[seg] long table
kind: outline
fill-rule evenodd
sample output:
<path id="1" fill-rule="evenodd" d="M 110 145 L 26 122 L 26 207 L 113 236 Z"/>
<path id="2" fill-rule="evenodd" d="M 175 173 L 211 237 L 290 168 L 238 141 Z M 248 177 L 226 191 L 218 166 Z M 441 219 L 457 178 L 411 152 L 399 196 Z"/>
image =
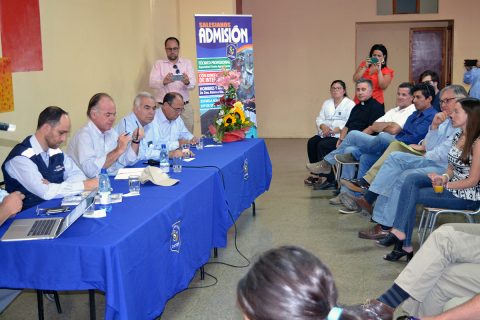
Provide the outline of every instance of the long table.
<path id="1" fill-rule="evenodd" d="M 264 141 L 259 138 L 197 151 L 196 159 L 184 165 L 204 168 L 184 168 L 182 173 L 170 175 L 181 180 L 179 184 L 166 188 L 149 184 L 143 185 L 139 197 L 125 198 L 122 203 L 113 205 L 113 210 L 106 218 L 98 219 L 81 218 L 57 239 L 19 242 L 0 242 L 0 259 L 2 266 L 0 277 L 0 287 L 13 288 L 27 288 L 47 290 L 78 290 L 97 289 L 106 293 L 106 319 L 151 319 L 161 314 L 167 301 L 178 292 L 186 288 L 197 270 L 209 260 L 211 249 L 226 245 L 226 233 L 233 222 L 229 212 L 235 220 L 243 209 L 247 208 L 256 197 L 268 189 L 271 177 L 271 165 Z M 127 181 L 112 180 L 114 192 L 128 193 Z M 17 218 L 27 218 L 36 215 L 32 208 L 19 214 Z M 59 204 L 59 199 L 46 202 L 41 206 L 55 206 Z M 11 221 L 0 227 L 0 237 L 6 231 Z M 244 170 L 245 158 L 248 164 L 248 172 Z"/>

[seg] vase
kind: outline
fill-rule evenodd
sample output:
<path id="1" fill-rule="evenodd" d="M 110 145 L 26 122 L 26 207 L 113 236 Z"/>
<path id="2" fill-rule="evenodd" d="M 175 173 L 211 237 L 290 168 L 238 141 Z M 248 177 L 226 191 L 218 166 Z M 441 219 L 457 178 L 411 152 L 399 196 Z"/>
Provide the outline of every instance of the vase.
<path id="1" fill-rule="evenodd" d="M 226 132 L 224 134 L 222 141 L 225 142 L 230 142 L 241 141 L 245 139 L 245 132 L 248 131 L 249 128 L 244 128 L 246 129 L 240 129 L 232 131 Z"/>

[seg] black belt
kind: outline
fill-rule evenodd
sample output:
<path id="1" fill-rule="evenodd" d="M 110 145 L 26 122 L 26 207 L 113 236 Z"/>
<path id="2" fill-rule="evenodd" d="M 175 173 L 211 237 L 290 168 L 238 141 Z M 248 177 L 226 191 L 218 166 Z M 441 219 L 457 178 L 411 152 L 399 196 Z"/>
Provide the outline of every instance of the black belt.
<path id="1" fill-rule="evenodd" d="M 184 102 L 184 106 L 185 105 L 189 104 L 189 101 L 185 101 L 187 102 Z M 159 105 L 163 105 L 163 102 L 158 102 Z"/>

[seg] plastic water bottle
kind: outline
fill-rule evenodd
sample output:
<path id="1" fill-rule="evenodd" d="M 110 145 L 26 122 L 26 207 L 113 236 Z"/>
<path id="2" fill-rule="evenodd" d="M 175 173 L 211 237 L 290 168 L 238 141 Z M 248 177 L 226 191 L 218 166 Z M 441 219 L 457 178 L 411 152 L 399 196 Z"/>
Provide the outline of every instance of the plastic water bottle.
<path id="1" fill-rule="evenodd" d="M 100 174 L 99 177 L 99 187 L 98 191 L 100 199 L 100 209 L 104 209 L 107 213 L 111 211 L 112 207 L 111 202 L 111 194 L 112 188 L 111 190 L 110 180 L 108 175 L 106 169 L 102 169 Z"/>
<path id="2" fill-rule="evenodd" d="M 163 172 L 168 173 L 169 171 L 170 166 L 169 161 L 168 150 L 166 146 L 166 144 L 162 144 L 161 147 L 160 154 L 160 158 L 159 160 L 160 164 L 160 168 L 162 171 Z"/>

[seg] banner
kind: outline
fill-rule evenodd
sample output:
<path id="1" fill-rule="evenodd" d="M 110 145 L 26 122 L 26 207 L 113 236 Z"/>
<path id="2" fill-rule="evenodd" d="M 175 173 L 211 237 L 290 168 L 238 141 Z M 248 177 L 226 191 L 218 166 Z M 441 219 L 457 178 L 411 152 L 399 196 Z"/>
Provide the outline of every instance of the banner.
<path id="1" fill-rule="evenodd" d="M 234 69 L 241 73 L 241 83 L 236 95 L 244 105 L 245 114 L 256 125 L 247 132 L 247 137 L 257 137 L 254 80 L 252 25 L 252 15 L 195 15 L 196 46 L 197 52 L 198 88 L 199 92 L 201 123 L 201 130 L 202 134 L 208 133 L 208 126 L 214 122 L 218 109 L 214 104 L 223 94 L 223 89 L 215 84 L 216 74 L 224 68 L 229 70 Z"/>

